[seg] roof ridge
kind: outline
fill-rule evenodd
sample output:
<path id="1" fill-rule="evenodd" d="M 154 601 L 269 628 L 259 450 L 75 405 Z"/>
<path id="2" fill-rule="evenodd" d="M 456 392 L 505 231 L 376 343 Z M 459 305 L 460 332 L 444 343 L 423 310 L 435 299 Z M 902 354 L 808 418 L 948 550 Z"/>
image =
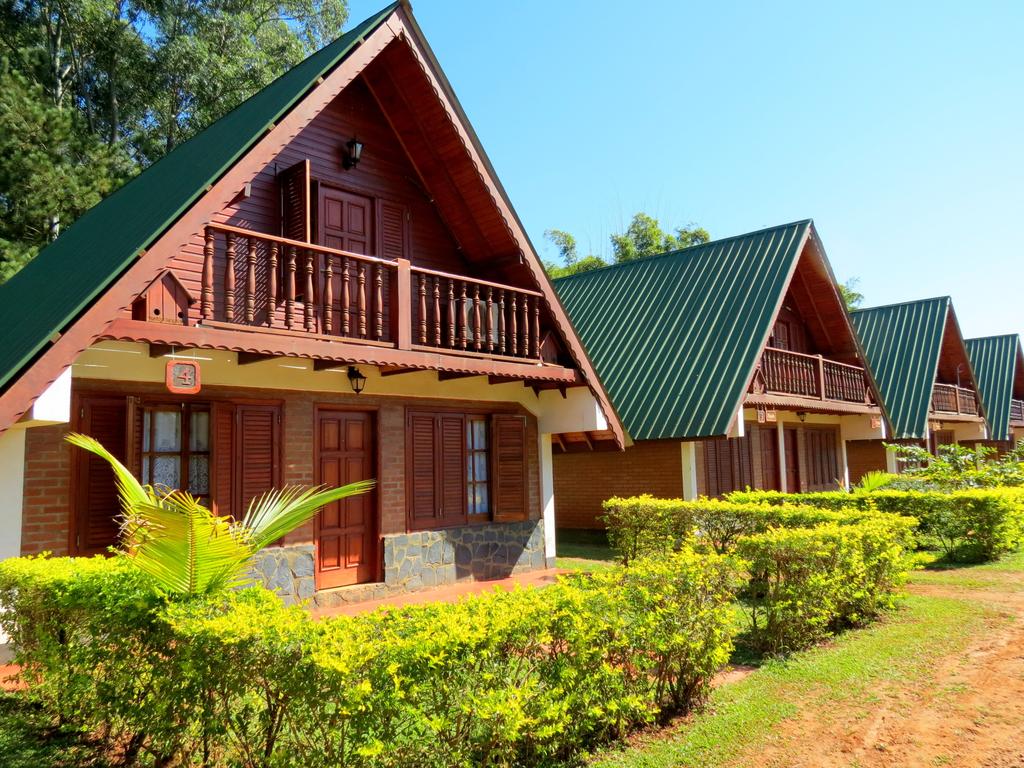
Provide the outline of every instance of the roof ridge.
<path id="1" fill-rule="evenodd" d="M 1003 334 L 995 334 L 983 336 L 978 336 L 964 339 L 965 342 L 990 340 L 1008 338 L 1015 338 L 1019 340 L 1021 337 L 1019 333 L 1007 333 Z"/>
<path id="2" fill-rule="evenodd" d="M 734 240 L 742 239 L 765 233 L 805 224 L 813 224 L 813 218 L 807 218 L 748 232 L 724 237 L 697 244 L 621 262 L 616 262 L 592 269 L 560 277 L 553 280 L 555 284 L 568 280 L 604 272 L 608 270 L 657 260 L 682 255 L 689 251 L 716 246 Z"/>
<path id="3" fill-rule="evenodd" d="M 922 304 L 939 301 L 945 301 L 949 304 L 952 304 L 951 296 L 945 295 L 934 297 L 898 302 L 870 307 L 857 308 L 851 311 L 852 314 L 867 312 L 895 307 Z"/>

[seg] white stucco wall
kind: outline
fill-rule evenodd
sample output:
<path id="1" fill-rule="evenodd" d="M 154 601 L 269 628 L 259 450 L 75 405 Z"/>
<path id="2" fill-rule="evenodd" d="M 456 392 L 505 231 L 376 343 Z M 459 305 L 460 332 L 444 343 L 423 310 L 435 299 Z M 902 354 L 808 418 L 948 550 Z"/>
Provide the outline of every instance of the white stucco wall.
<path id="1" fill-rule="evenodd" d="M 21 549 L 22 511 L 24 484 L 24 464 L 26 429 L 19 427 L 7 430 L 0 437 L 0 559 L 19 556 Z"/>

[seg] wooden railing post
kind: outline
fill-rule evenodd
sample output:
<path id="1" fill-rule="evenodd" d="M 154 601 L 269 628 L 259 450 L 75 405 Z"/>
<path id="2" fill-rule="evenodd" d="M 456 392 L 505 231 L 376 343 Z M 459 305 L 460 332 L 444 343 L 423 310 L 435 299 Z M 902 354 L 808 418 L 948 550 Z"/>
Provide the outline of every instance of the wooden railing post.
<path id="1" fill-rule="evenodd" d="M 818 377 L 819 399 L 824 400 L 826 399 L 826 384 L 824 362 L 823 356 L 820 354 L 816 356 L 817 371 Z"/>
<path id="2" fill-rule="evenodd" d="M 213 313 L 213 298 L 215 235 L 214 231 L 208 226 L 205 231 L 204 254 L 201 294 L 201 320 L 207 320 L 212 319 Z"/>
<path id="3" fill-rule="evenodd" d="M 250 324 L 254 323 L 255 311 L 256 281 L 256 246 L 254 238 L 246 238 L 247 248 L 246 254 L 247 258 L 246 263 L 247 267 L 246 284 L 245 309 L 245 315 L 246 323 Z"/>
<path id="4" fill-rule="evenodd" d="M 267 327 L 273 327 L 277 298 L 278 263 L 279 245 L 276 241 L 270 241 L 268 247 L 269 251 L 268 255 L 269 261 L 268 265 L 267 298 Z"/>
<path id="5" fill-rule="evenodd" d="M 325 259 L 323 301 L 323 326 L 325 334 L 331 334 L 334 330 L 333 320 L 334 298 L 333 273 L 333 260 L 330 256 L 326 256 Z"/>
<path id="6" fill-rule="evenodd" d="M 228 233 L 226 237 L 225 259 L 226 258 L 224 287 L 225 291 L 225 320 L 229 322 L 234 322 L 235 290 L 236 280 L 235 273 L 236 239 L 234 233 Z"/>
<path id="7" fill-rule="evenodd" d="M 391 315 L 392 319 L 392 333 L 396 341 L 397 349 L 412 349 L 412 277 L 410 261 L 406 259 L 398 258 L 394 283 Z M 425 302 L 421 300 L 421 329 L 425 323 Z"/>

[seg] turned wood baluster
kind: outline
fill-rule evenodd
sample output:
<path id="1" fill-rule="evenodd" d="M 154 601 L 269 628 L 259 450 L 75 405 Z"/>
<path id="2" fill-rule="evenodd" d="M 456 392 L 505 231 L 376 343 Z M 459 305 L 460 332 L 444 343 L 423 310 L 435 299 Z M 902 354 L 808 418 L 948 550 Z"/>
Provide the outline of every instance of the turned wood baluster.
<path id="1" fill-rule="evenodd" d="M 359 261 L 357 278 L 358 286 L 357 302 L 358 320 L 358 333 L 361 338 L 365 338 L 367 334 L 366 292 L 366 270 L 365 263 Z"/>
<path id="2" fill-rule="evenodd" d="M 343 256 L 341 265 L 342 271 L 342 300 L 341 313 L 342 335 L 346 336 L 350 336 L 350 285 L 349 260 L 347 256 Z"/>
<path id="3" fill-rule="evenodd" d="M 482 343 L 482 332 L 481 334 L 482 321 L 480 309 L 480 285 L 475 285 L 473 301 L 473 318 L 474 348 L 478 353 L 481 349 Z"/>
<path id="4" fill-rule="evenodd" d="M 205 231 L 204 254 L 201 297 L 201 320 L 211 319 L 213 314 L 213 308 L 214 294 L 213 290 L 214 272 L 215 232 L 208 226 Z"/>
<path id="5" fill-rule="evenodd" d="M 235 284 L 235 273 L 236 239 L 233 233 L 226 234 L 226 249 L 225 254 L 226 258 L 225 279 L 225 317 L 228 322 L 234 322 Z"/>
<path id="6" fill-rule="evenodd" d="M 494 352 L 494 327 L 493 308 L 494 304 L 493 299 L 493 288 L 489 286 L 487 290 L 486 313 L 486 345 L 489 352 Z"/>
<path id="7" fill-rule="evenodd" d="M 466 350 L 468 346 L 468 328 L 467 293 L 465 281 L 460 281 L 461 287 L 460 291 L 461 295 L 459 306 L 459 319 L 461 327 L 461 346 L 462 350 Z"/>
<path id="8" fill-rule="evenodd" d="M 313 287 L 314 263 L 314 253 L 310 250 L 306 250 L 305 269 L 304 310 L 304 327 L 307 332 L 314 331 L 314 292 Z"/>
<path id="9" fill-rule="evenodd" d="M 505 354 L 507 350 L 506 343 L 506 339 L 505 300 L 505 293 L 504 289 L 499 289 L 498 308 L 498 353 Z"/>
<path id="10" fill-rule="evenodd" d="M 324 332 L 328 334 L 332 334 L 334 329 L 333 318 L 334 299 L 333 276 L 333 257 L 326 254 L 324 256 L 326 263 L 324 273 Z"/>
<path id="11" fill-rule="evenodd" d="M 532 341 L 531 345 L 532 353 L 532 357 L 536 358 L 540 358 L 540 312 L 539 299 L 534 296 L 532 300 L 533 312 Z"/>
<path id="12" fill-rule="evenodd" d="M 448 287 L 448 313 L 449 317 L 448 330 L 448 346 L 454 349 L 456 345 L 455 326 L 455 309 L 454 286 L 454 281 L 450 278 L 447 279 Z"/>
<path id="13" fill-rule="evenodd" d="M 440 347 L 442 343 L 441 318 L 440 301 L 440 278 L 434 277 L 433 282 L 433 319 L 434 341 L 435 346 Z"/>
<path id="14" fill-rule="evenodd" d="M 256 250 L 255 241 L 251 238 L 243 238 L 247 245 L 246 253 L 247 257 L 246 291 L 245 302 L 245 317 L 246 323 L 250 324 L 254 322 L 255 310 L 256 276 Z"/>
<path id="15" fill-rule="evenodd" d="M 278 276 L 277 272 L 279 249 L 279 244 L 275 241 L 270 241 L 268 245 L 268 272 L 266 309 L 267 315 L 266 321 L 268 327 L 273 327 L 276 308 L 277 296 L 278 289 L 277 284 Z"/>
<path id="16" fill-rule="evenodd" d="M 517 305 L 517 296 L 515 292 L 510 292 L 511 298 L 510 324 L 509 329 L 510 353 L 513 357 L 517 355 L 517 345 L 518 341 L 517 324 L 518 320 Z"/>
<path id="17" fill-rule="evenodd" d="M 423 275 L 419 275 L 418 292 L 419 333 L 419 343 L 424 346 L 427 342 L 427 319 L 426 314 L 427 310 L 426 295 L 426 284 L 427 278 Z"/>
<path id="18" fill-rule="evenodd" d="M 287 261 L 286 265 L 287 269 L 286 280 L 286 307 L 285 320 L 286 328 L 290 330 L 294 328 L 294 308 L 296 297 L 296 263 L 297 255 L 295 246 L 288 246 L 287 251 Z"/>
<path id="19" fill-rule="evenodd" d="M 528 302 L 528 297 L 524 295 L 521 299 L 522 325 L 521 329 L 522 337 L 521 356 L 528 357 L 530 353 L 529 348 L 529 327 L 530 322 Z"/>
<path id="20" fill-rule="evenodd" d="M 374 298 L 375 340 L 382 340 L 383 336 L 383 273 L 381 264 L 376 264 L 374 267 Z"/>

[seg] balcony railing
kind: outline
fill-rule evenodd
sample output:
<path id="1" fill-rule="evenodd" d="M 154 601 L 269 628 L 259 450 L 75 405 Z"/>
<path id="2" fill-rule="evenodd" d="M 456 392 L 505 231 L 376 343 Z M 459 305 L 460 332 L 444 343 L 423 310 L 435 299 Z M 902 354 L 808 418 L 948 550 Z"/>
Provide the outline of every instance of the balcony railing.
<path id="1" fill-rule="evenodd" d="M 1012 399 L 1010 407 L 1010 421 L 1024 424 L 1024 400 Z"/>
<path id="2" fill-rule="evenodd" d="M 412 266 L 406 259 L 389 260 L 334 249 L 224 225 L 209 224 L 205 231 L 200 314 L 205 324 L 354 340 L 362 343 L 406 349 L 430 349 L 537 360 L 540 356 L 540 314 L 542 293 L 469 277 Z"/>
<path id="3" fill-rule="evenodd" d="M 819 355 L 810 355 L 772 348 L 766 348 L 762 355 L 760 368 L 766 391 L 770 393 L 785 394 L 817 399 L 862 404 L 869 404 L 873 402 L 865 370 L 861 367 L 825 359 Z"/>
<path id="4" fill-rule="evenodd" d="M 932 405 L 932 410 L 936 412 L 969 415 L 978 416 L 978 408 L 977 399 L 974 391 L 969 389 L 953 385 L 935 384 L 933 388 Z"/>

